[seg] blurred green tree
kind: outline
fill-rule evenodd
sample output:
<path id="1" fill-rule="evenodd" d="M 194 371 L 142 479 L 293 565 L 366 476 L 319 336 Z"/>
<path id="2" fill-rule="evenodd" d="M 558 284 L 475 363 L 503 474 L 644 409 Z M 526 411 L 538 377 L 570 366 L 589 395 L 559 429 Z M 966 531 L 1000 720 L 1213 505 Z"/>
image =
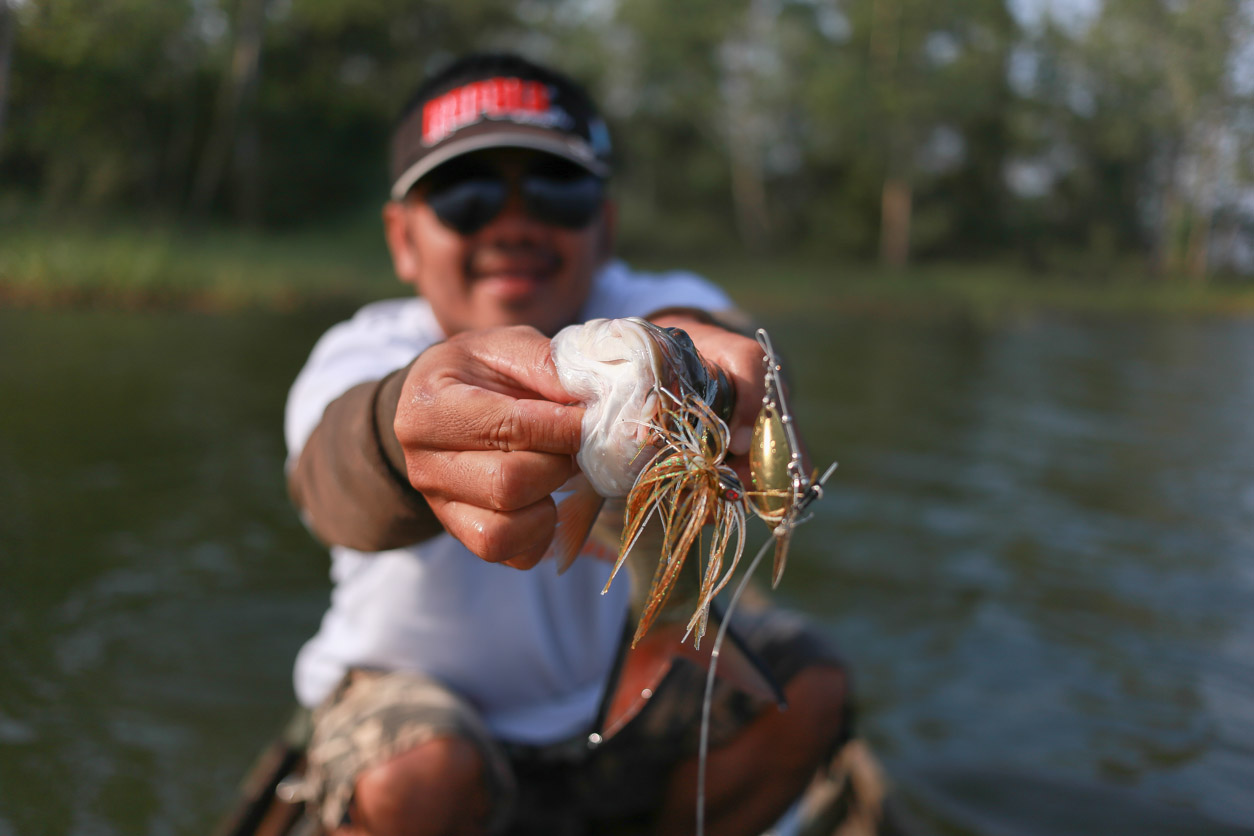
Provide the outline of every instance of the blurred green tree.
<path id="1" fill-rule="evenodd" d="M 1235 161 L 1249 150 L 1249 93 L 1241 91 L 1234 63 L 1251 42 L 1251 15 L 1238 0 L 1181 3 L 1170 0 L 1104 0 L 1097 17 L 1074 31 L 1048 26 L 1036 41 L 1038 64 L 1035 99 L 1048 105 L 1037 113 L 1034 134 L 1020 148 L 1035 144 L 1041 158 L 1050 157 L 1056 197 L 1066 208 L 1055 213 L 1055 229 L 1072 245 L 1086 248 L 1105 263 L 1120 253 L 1145 253 L 1159 275 L 1186 274 L 1198 280 L 1207 273 L 1211 222 L 1222 201 L 1238 199 L 1241 167 Z"/>
<path id="2" fill-rule="evenodd" d="M 559 64 L 586 83 L 603 102 L 616 137 L 623 239 L 653 250 L 805 250 L 820 255 L 873 257 L 898 268 L 913 257 L 991 255 L 1015 248 L 1047 267 L 1059 252 L 1084 251 L 1106 264 L 1128 256 L 1151 257 L 1163 273 L 1205 274 L 1216 212 L 1237 221 L 1251 137 L 1251 84 L 1234 68 L 1251 43 L 1251 14 L 1242 0 L 1103 0 L 1091 20 L 1060 26 L 1047 15 L 1024 17 L 1030 3 L 976 0 L 554 0 L 0 0 L 0 206 L 115 213 L 275 227 L 327 220 L 381 201 L 386 189 L 386 140 L 393 115 L 425 71 L 468 48 L 508 48 Z"/>
<path id="3" fill-rule="evenodd" d="M 5 121 L 9 96 L 10 74 L 13 46 L 16 33 L 16 22 L 10 5 L 9 0 L 0 0 L 0 149 L 3 148 Z"/>

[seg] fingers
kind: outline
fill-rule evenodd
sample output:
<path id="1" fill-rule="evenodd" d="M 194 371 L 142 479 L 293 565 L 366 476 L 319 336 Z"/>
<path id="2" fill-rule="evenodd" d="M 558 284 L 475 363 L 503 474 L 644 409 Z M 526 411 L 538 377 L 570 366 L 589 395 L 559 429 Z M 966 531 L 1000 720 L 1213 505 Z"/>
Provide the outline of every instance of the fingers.
<path id="1" fill-rule="evenodd" d="M 543 399 L 559 403 L 569 403 L 571 398 L 561 385 L 551 357 L 550 340 L 534 328 L 521 326 L 494 329 L 484 332 L 465 332 L 433 348 L 454 357 L 468 358 L 478 377 L 475 382 L 487 388 L 521 397 L 537 395 Z"/>
<path id="2" fill-rule="evenodd" d="M 562 486 L 577 470 L 572 456 L 527 451 L 511 452 L 460 452 L 438 451 L 413 459 L 421 464 L 410 468 L 410 481 L 422 493 L 445 529 L 482 560 L 523 569 L 533 568 L 544 555 L 555 531 L 557 516 L 551 494 Z"/>
<path id="3" fill-rule="evenodd" d="M 430 501 L 431 507 L 444 525 L 447 531 L 477 556 L 487 562 L 500 563 L 519 569 L 529 569 L 538 564 L 543 557 L 552 538 L 557 519 L 555 504 L 551 498 L 546 498 L 528 507 L 506 511 L 493 511 L 468 503 L 438 499 Z"/>
<path id="4" fill-rule="evenodd" d="M 485 389 L 479 384 L 458 380 L 443 380 L 415 387 L 409 401 L 398 405 L 395 429 L 403 447 L 419 444 L 425 448 L 442 450 L 515 451 L 534 451 L 570 455 L 578 452 L 581 436 L 582 408 L 536 399 L 520 399 L 515 396 Z"/>
<path id="5" fill-rule="evenodd" d="M 733 436 L 732 452 L 738 455 L 748 451 L 756 418 L 761 409 L 765 390 L 763 367 L 763 351 L 756 341 L 740 335 L 728 333 L 730 338 L 722 347 L 722 352 L 717 359 L 712 358 L 734 382 L 737 394 L 736 403 L 729 427 Z"/>
<path id="6" fill-rule="evenodd" d="M 434 451 L 417 459 L 407 472 L 412 485 L 430 500 L 436 498 L 471 504 L 486 510 L 507 512 L 527 507 L 549 496 L 576 473 L 576 464 L 571 456 L 528 451 L 512 452 L 464 452 Z"/>
<path id="7" fill-rule="evenodd" d="M 532 328 L 509 328 L 458 336 L 427 350 L 412 365 L 401 394 L 394 427 L 403 448 L 452 450 L 531 450 L 572 455 L 579 450 L 582 409 L 567 405 L 572 398 L 561 386 L 549 353 L 549 340 Z"/>
<path id="8" fill-rule="evenodd" d="M 736 387 L 736 403 L 728 427 L 731 434 L 730 452 L 734 455 L 742 455 L 748 451 L 751 444 L 753 428 L 765 393 L 762 347 L 753 339 L 700 320 L 676 316 L 657 319 L 659 324 L 674 325 L 684 329 L 689 334 L 698 350 L 705 359 L 722 369 Z"/>
<path id="9" fill-rule="evenodd" d="M 551 496 L 576 470 L 572 455 L 579 450 L 583 409 L 569 405 L 571 398 L 561 386 L 551 360 L 549 340 L 533 328 L 517 327 L 465 333 L 426 350 L 410 367 L 399 398 L 393 429 L 404 453 L 406 474 L 447 530 L 482 560 L 524 568 L 535 566 L 545 552 L 556 525 L 556 512 Z"/>

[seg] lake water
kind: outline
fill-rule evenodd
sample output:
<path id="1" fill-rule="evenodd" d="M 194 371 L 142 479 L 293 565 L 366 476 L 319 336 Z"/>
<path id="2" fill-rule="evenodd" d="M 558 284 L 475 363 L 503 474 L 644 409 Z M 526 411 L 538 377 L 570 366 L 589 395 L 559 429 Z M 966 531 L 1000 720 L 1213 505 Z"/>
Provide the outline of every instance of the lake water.
<path id="1" fill-rule="evenodd" d="M 817 460 L 841 462 L 814 520 L 801 530 L 779 595 L 814 616 L 844 649 L 856 676 L 863 733 L 884 761 L 903 810 L 929 832 L 952 834 L 1254 834 L 1254 321 L 1029 316 L 992 324 L 955 319 L 834 316 L 817 313 L 776 316 L 767 323 L 791 365 L 797 417 Z M 348 311 L 230 315 L 6 311 L 0 319 L 0 836 L 76 834 L 198 834 L 212 830 L 256 753 L 290 711 L 290 660 L 320 618 L 328 590 L 326 556 L 297 523 L 282 486 L 281 410 L 287 387 L 319 332 Z"/>

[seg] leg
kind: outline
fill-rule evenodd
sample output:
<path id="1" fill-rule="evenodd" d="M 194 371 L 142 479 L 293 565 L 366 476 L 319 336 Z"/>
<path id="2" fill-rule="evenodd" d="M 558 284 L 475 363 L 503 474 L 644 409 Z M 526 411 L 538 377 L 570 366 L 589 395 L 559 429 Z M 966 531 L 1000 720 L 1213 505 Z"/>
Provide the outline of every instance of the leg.
<path id="1" fill-rule="evenodd" d="M 790 707 L 784 713 L 769 707 L 729 743 L 709 753 L 705 799 L 706 832 L 711 836 L 758 835 L 779 818 L 800 795 L 845 732 L 843 706 L 846 695 L 845 675 L 840 668 L 822 664 L 809 667 L 796 674 L 784 689 Z M 694 828 L 698 765 L 695 757 L 681 761 L 672 775 L 662 810 L 659 834 L 690 834 Z"/>
<path id="2" fill-rule="evenodd" d="M 483 759 L 473 742 L 457 737 L 440 737 L 427 741 L 361 773 L 358 778 L 350 810 L 351 825 L 336 832 L 342 836 L 361 834 L 381 836 L 469 836 L 486 833 L 491 797 L 485 776 Z"/>
<path id="3" fill-rule="evenodd" d="M 498 744 L 492 740 L 477 713 L 465 701 L 440 684 L 419 675 L 401 672 L 354 671 L 314 715 L 314 729 L 308 753 L 307 794 L 326 831 L 337 836 L 405 836 L 488 833 L 498 829 L 512 808 L 515 791 L 514 776 Z"/>

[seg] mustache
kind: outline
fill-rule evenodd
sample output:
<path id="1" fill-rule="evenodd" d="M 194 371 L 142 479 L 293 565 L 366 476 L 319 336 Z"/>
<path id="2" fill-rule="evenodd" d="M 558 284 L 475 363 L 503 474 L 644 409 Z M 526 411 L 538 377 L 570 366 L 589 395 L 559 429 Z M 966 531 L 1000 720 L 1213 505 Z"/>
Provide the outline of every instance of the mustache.
<path id="1" fill-rule="evenodd" d="M 517 271 L 529 273 L 552 273 L 561 269 L 565 262 L 562 254 L 553 248 L 533 242 L 521 241 L 508 243 L 493 242 L 477 247 L 467 254 L 465 264 L 465 273 L 472 277 L 510 271 Z"/>

